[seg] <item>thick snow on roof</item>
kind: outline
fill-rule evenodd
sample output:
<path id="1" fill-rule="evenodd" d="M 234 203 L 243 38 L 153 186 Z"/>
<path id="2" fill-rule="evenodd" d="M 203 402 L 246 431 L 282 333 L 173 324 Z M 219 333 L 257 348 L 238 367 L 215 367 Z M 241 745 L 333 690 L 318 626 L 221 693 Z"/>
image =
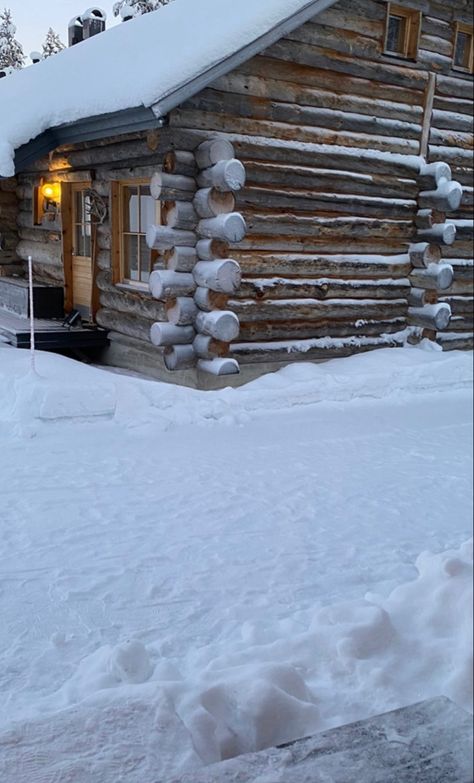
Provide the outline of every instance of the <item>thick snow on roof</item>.
<path id="1" fill-rule="evenodd" d="M 167 95 L 259 38 L 298 12 L 317 4 L 313 0 L 219 0 L 178 0 L 156 11 L 120 25 L 0 81 L 0 176 L 14 175 L 14 151 L 46 130 L 67 123 L 103 114 L 142 106 L 149 107 Z"/>

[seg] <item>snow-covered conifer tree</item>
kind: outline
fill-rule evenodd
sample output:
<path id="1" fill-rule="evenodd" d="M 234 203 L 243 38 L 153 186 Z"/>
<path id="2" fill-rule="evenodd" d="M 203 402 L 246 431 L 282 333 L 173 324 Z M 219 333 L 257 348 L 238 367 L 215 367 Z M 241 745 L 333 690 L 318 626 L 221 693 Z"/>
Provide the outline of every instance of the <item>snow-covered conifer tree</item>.
<path id="1" fill-rule="evenodd" d="M 128 18 L 133 15 L 138 16 L 156 10 L 160 7 L 168 4 L 172 0 L 119 0 L 114 3 L 113 10 L 114 15 L 117 16 L 121 15 L 123 19 Z"/>
<path id="2" fill-rule="evenodd" d="M 63 50 L 65 46 L 60 39 L 59 35 L 50 27 L 48 31 L 44 42 L 42 48 L 43 54 L 43 58 L 47 58 Z"/>
<path id="3" fill-rule="evenodd" d="M 18 70 L 22 68 L 25 59 L 22 46 L 15 38 L 16 28 L 12 20 L 12 15 L 10 9 L 4 9 L 0 14 L 0 70 L 11 68 Z"/>

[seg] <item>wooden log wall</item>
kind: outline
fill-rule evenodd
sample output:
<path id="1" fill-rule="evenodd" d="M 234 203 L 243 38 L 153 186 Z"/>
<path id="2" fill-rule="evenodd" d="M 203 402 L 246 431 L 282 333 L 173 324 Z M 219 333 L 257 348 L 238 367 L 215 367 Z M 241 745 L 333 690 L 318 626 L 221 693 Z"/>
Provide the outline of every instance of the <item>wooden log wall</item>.
<path id="1" fill-rule="evenodd" d="M 16 194 L 16 180 L 13 178 L 9 179 L 0 179 L 0 276 L 6 276 L 21 273 L 21 265 L 18 258 L 16 250 L 18 245 L 18 233 L 17 222 L 19 206 Z"/>
<path id="2" fill-rule="evenodd" d="M 423 11 L 418 60 L 411 62 L 383 55 L 386 3 L 378 0 L 342 0 L 185 103 L 169 117 L 173 129 L 199 129 L 231 141 L 247 175 L 245 186 L 236 195 L 236 206 L 247 220 L 247 236 L 231 252 L 242 268 L 242 286 L 227 304 L 241 319 L 240 342 L 232 348 L 240 362 L 309 359 L 386 344 L 401 344 L 410 333 L 436 338 L 436 329 L 426 329 L 428 310 L 420 317 L 414 310 L 412 292 L 422 287 L 424 306 L 438 304 L 432 325 L 445 325 L 452 288 L 442 291 L 450 272 L 441 267 L 433 289 L 433 276 L 417 274 L 413 262 L 419 242 L 440 246 L 452 228 L 446 222 L 461 215 L 451 211 L 467 181 L 465 169 L 472 137 L 472 117 L 468 115 L 467 93 L 473 78 L 452 72 L 454 20 L 469 22 L 469 3 L 455 0 L 452 4 L 414 0 L 406 5 Z M 433 182 L 433 194 L 419 175 L 426 127 L 431 128 L 429 161 L 446 161 L 453 169 L 447 194 Z M 435 236 L 422 237 L 416 220 L 423 207 L 434 212 Z M 442 254 L 455 257 L 454 278 L 458 274 L 457 247 L 463 252 L 459 239 Z M 463 205 L 472 202 L 472 190 L 463 193 Z M 452 112 L 458 97 L 462 97 L 461 111 Z M 446 98 L 454 81 L 456 98 Z M 451 324 L 461 324 L 455 313 Z"/>
<path id="3" fill-rule="evenodd" d="M 207 373 L 230 366 L 229 357 L 242 364 L 328 358 L 429 336 L 447 347 L 472 346 L 472 106 L 472 77 L 452 70 L 454 20 L 470 23 L 471 0 L 412 0 L 406 5 L 423 11 L 418 59 L 415 63 L 383 54 L 386 3 L 382 0 L 340 0 L 335 5 L 222 78 L 170 113 L 168 128 L 64 147 L 34 165 L 17 180 L 19 257 L 33 255 L 38 279 L 63 283 L 61 225 L 33 226 L 33 187 L 44 177 L 90 182 L 108 204 L 111 181 L 150 180 L 153 195 L 163 203 L 164 225 L 150 230 L 149 242 L 161 252 L 149 292 L 114 285 L 112 272 L 110 212 L 98 231 L 99 323 L 110 330 L 111 339 L 148 352 L 163 367 L 178 369 L 199 366 Z M 420 171 L 424 162 L 445 164 L 444 177 Z M 0 206 L 12 197 L 8 185 L 0 184 Z M 225 314 L 218 331 L 216 313 Z M 231 342 L 238 320 L 239 336 Z"/>
<path id="4" fill-rule="evenodd" d="M 454 178 L 461 182 L 463 187 L 461 202 L 447 217 L 448 223 L 456 228 L 456 241 L 451 245 L 444 246 L 442 250 L 443 259 L 452 266 L 454 273 L 452 285 L 440 293 L 439 300 L 450 306 L 452 315 L 449 325 L 437 334 L 437 340 L 445 350 L 473 348 L 474 344 L 474 296 L 473 261 L 474 255 L 473 240 L 473 192 L 474 176 L 472 150 L 473 98 L 472 77 L 453 70 L 449 75 L 439 76 L 436 81 L 428 153 L 428 160 L 432 162 L 442 160 L 449 162 Z"/>

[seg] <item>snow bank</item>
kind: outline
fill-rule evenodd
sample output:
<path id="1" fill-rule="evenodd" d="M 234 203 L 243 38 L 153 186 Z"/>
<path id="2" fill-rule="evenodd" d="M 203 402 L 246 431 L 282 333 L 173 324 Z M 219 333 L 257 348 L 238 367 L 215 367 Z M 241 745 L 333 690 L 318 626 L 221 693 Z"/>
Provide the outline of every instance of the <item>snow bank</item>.
<path id="1" fill-rule="evenodd" d="M 87 755 L 103 729 L 104 716 L 114 715 L 117 733 L 132 708 L 135 712 L 123 758 L 130 771 L 126 781 L 140 781 L 158 752 L 172 749 L 173 741 L 180 743 L 174 772 L 269 747 L 328 728 L 442 694 L 446 695 L 463 707 L 472 710 L 472 594 L 473 559 L 472 540 L 455 549 L 436 554 L 425 552 L 417 559 L 418 578 L 397 587 L 387 598 L 369 595 L 365 598 L 315 609 L 312 620 L 304 633 L 283 633 L 270 644 L 253 643 L 249 627 L 242 627 L 242 642 L 219 657 L 205 661 L 206 650 L 201 650 L 200 665 L 185 674 L 159 652 L 160 640 L 145 645 L 131 641 L 113 648 L 104 645 L 81 662 L 77 671 L 44 706 L 64 709 L 60 714 L 14 726 L 0 737 L 6 772 L 22 757 L 32 758 L 31 737 L 41 742 L 49 738 L 36 763 L 53 772 L 61 759 L 61 773 L 70 780 L 84 768 L 84 729 L 90 739 Z M 116 757 L 103 749 L 93 757 L 102 783 L 117 783 Z M 79 734 L 78 744 L 72 755 L 65 754 L 65 744 Z M 160 714 L 144 726 L 139 715 L 150 715 L 150 705 Z M 117 738 L 115 732 L 104 741 L 113 748 Z M 68 727 L 69 741 L 63 737 L 58 725 Z M 163 756 L 154 774 L 167 768 Z M 30 760 L 29 775 L 37 769 Z M 26 783 L 26 777 L 18 777 L 16 783 Z"/>
<path id="2" fill-rule="evenodd" d="M 228 388 L 218 391 L 200 391 L 111 372 L 82 364 L 53 354 L 37 352 L 38 375 L 31 375 L 28 353 L 0 344 L 0 394 L 3 400 L 0 418 L 19 425 L 38 424 L 60 420 L 106 418 L 122 426 L 138 427 L 152 424 L 165 430 L 174 425 L 207 424 L 222 422 L 226 424 L 241 424 L 256 415 L 324 402 L 347 402 L 354 399 L 378 399 L 424 392 L 463 389 L 472 387 L 472 354 L 464 352 L 443 353 L 439 346 L 427 342 L 418 347 L 385 349 L 317 364 L 300 362 L 264 376 L 237 389 Z"/>
<path id="3" fill-rule="evenodd" d="M 154 12 L 122 24 L 0 81 L 0 176 L 14 175 L 14 151 L 47 129 L 86 118 L 137 107 L 150 107 L 164 97 L 263 35 L 304 8 L 316 5 L 313 0 L 240 0 L 237 14 L 231 0 L 179 0 Z"/>

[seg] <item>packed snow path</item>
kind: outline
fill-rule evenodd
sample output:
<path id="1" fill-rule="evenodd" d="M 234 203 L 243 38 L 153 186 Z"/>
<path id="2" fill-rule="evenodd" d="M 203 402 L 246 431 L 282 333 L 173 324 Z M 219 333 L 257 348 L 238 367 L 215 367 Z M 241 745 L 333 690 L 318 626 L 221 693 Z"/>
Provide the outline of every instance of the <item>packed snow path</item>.
<path id="1" fill-rule="evenodd" d="M 453 619 L 473 554 L 463 544 L 470 534 L 472 396 L 469 389 L 470 357 L 458 353 L 449 357 L 412 350 L 384 351 L 319 367 L 303 365 L 235 392 L 198 393 L 103 372 L 51 356 L 39 355 L 40 380 L 29 378 L 27 353 L 0 346 L 1 443 L 0 548 L 0 687 L 3 703 L 0 743 L 6 747 L 7 783 L 44 780 L 33 776 L 35 754 L 42 744 L 41 768 L 49 781 L 48 763 L 78 764 L 81 741 L 90 764 L 103 762 L 102 777 L 90 777 L 92 766 L 71 781 L 117 783 L 119 766 L 107 761 L 107 742 L 119 760 L 121 730 L 128 739 L 126 783 L 143 783 L 145 774 L 170 776 L 200 765 L 443 693 L 468 706 L 467 666 L 463 643 L 470 614 Z M 421 551 L 441 552 L 452 547 L 459 554 L 422 560 L 420 587 L 432 616 L 423 610 L 411 628 L 412 597 L 403 613 L 391 590 L 418 577 L 414 562 Z M 10 778 L 12 756 L 25 740 L 38 744 L 20 777 Z M 57 725 L 76 725 L 76 752 L 65 753 L 74 729 L 65 737 L 53 729 L 57 712 L 70 706 Z M 445 562 L 452 571 L 453 596 L 435 597 Z M 146 724 L 148 759 L 130 737 L 143 731 Z M 401 389 L 395 396 L 380 389 L 393 373 Z M 67 418 L 67 408 L 77 413 L 84 400 L 89 418 Z M 316 403 L 325 378 L 328 400 Z M 379 399 L 368 399 L 375 388 Z"/>

